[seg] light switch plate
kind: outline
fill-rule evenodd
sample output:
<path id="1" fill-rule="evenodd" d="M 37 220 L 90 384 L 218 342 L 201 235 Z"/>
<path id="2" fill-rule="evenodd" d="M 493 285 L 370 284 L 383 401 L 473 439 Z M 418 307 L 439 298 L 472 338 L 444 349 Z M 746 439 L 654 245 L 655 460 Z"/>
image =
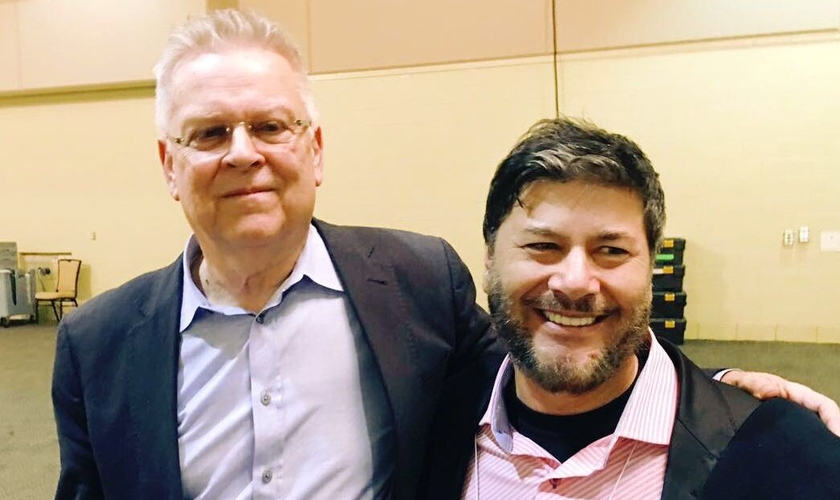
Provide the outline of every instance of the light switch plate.
<path id="1" fill-rule="evenodd" d="M 796 240 L 796 235 L 793 229 L 785 229 L 783 232 L 783 246 L 793 246 Z"/>
<path id="2" fill-rule="evenodd" d="M 808 226 L 801 226 L 799 229 L 799 236 L 798 234 L 799 243 L 808 243 L 810 238 L 810 232 Z"/>

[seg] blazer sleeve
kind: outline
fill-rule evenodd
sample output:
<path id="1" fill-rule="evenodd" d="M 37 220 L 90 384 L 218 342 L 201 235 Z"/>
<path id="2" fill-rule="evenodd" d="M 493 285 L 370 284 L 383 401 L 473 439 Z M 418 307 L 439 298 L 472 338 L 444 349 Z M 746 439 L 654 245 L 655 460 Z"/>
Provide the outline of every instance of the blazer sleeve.
<path id="1" fill-rule="evenodd" d="M 772 399 L 761 404 L 742 425 L 720 457 L 705 486 L 703 499 L 735 498 L 745 500 L 840 499 L 840 439 L 829 431 L 814 413 L 786 400 Z"/>
<path id="2" fill-rule="evenodd" d="M 456 332 L 455 345 L 449 365 L 447 375 L 451 376 L 484 357 L 501 354 L 503 350 L 491 326 L 490 318 L 487 312 L 476 303 L 476 291 L 473 279 L 467 267 L 448 242 L 442 240 L 452 285 L 452 297 L 455 315 Z"/>
<path id="3" fill-rule="evenodd" d="M 91 500 L 104 498 L 99 475 L 92 451 L 81 384 L 77 368 L 77 364 L 66 328 L 66 322 L 59 326 L 57 341 L 52 386 L 52 395 L 60 453 L 61 469 L 55 499 L 60 500 L 80 499 Z"/>

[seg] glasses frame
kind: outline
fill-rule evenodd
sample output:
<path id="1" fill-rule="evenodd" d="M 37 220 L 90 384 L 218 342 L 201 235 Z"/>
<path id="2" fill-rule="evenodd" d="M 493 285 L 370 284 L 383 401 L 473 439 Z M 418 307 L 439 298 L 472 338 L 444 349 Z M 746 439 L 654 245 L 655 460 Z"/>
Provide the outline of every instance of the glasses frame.
<path id="1" fill-rule="evenodd" d="M 254 124 L 250 121 L 240 121 L 224 125 L 226 134 L 228 138 L 227 143 L 227 147 L 217 150 L 202 150 L 188 143 L 193 142 L 190 136 L 173 137 L 169 136 L 172 141 L 180 147 L 187 148 L 200 153 L 211 154 L 222 154 L 230 150 L 230 142 L 233 136 L 233 131 L 240 126 L 244 127 L 252 141 L 257 141 L 264 144 L 274 145 L 281 144 L 287 144 L 299 136 L 303 131 L 312 126 L 312 119 L 295 119 L 287 125 L 288 129 L 293 133 L 293 139 L 287 142 L 281 142 L 273 143 L 263 141 L 253 135 Z"/>

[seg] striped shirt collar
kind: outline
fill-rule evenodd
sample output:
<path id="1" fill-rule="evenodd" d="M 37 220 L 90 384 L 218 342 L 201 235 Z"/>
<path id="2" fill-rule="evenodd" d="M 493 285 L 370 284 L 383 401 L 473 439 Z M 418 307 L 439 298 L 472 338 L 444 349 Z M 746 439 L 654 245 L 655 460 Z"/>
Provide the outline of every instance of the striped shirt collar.
<path id="1" fill-rule="evenodd" d="M 264 309 L 268 309 L 280 303 L 284 293 L 294 285 L 306 277 L 318 285 L 337 291 L 344 291 L 323 239 L 313 225 L 310 224 L 307 240 L 289 277 L 285 280 L 267 303 Z M 194 319 L 196 311 L 200 308 L 211 310 L 231 315 L 236 314 L 249 314 L 244 309 L 230 306 L 219 306 L 212 304 L 193 282 L 190 269 L 190 262 L 199 257 L 201 250 L 193 234 L 187 241 L 182 259 L 183 275 L 182 298 L 179 332 L 183 332 Z"/>
<path id="2" fill-rule="evenodd" d="M 650 353 L 647 361 L 641 371 L 611 439 L 609 448 L 613 447 L 619 438 L 623 438 L 661 445 L 669 445 L 676 414 L 678 395 L 678 384 L 675 366 L 649 329 L 650 345 Z M 513 363 L 508 354 L 500 367 L 494 383 L 488 408 L 479 423 L 480 427 L 490 425 L 493 436 L 498 445 L 507 453 L 513 453 L 513 436 L 515 431 L 510 425 L 503 397 L 503 389 L 513 375 Z"/>

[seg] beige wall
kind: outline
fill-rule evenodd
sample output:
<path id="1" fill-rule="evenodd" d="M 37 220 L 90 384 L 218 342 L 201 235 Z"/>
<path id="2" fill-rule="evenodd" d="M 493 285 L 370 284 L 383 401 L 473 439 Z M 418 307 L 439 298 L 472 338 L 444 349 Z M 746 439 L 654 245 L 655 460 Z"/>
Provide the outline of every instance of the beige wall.
<path id="1" fill-rule="evenodd" d="M 341 71 L 414 66 L 441 63 L 470 61 L 550 54 L 552 50 L 551 0 L 433 0 L 415 1 L 371 0 L 239 0 L 239 7 L 262 13 L 284 24 L 295 35 L 307 57 L 312 73 L 331 73 Z"/>
<path id="2" fill-rule="evenodd" d="M 560 52 L 571 52 L 621 47 L 670 44 L 726 38 L 756 37 L 786 33 L 798 33 L 837 29 L 840 22 L 840 2 L 835 0 L 630 0 L 556 0 L 557 45 Z"/>
<path id="3" fill-rule="evenodd" d="M 554 106 L 551 58 L 537 58 L 431 67 L 410 70 L 316 76 L 315 91 L 323 117 L 326 161 L 325 182 L 320 190 L 317 216 L 342 223 L 404 228 L 445 237 L 458 249 L 476 276 L 481 276 L 483 249 L 481 242 L 481 222 L 486 191 L 495 166 L 522 132 L 536 120 L 552 114 Z"/>
<path id="4" fill-rule="evenodd" d="M 729 24 L 740 28 L 719 41 L 696 41 L 708 35 L 689 30 L 683 40 L 652 37 L 620 40 L 627 48 L 608 51 L 622 22 L 639 22 L 625 11 L 605 9 L 599 18 L 575 2 L 558 2 L 558 10 L 577 15 L 597 39 L 579 53 L 569 44 L 557 60 L 560 107 L 566 113 L 585 116 L 637 140 L 660 169 L 669 204 L 668 234 L 687 237 L 688 337 L 840 342 L 840 317 L 832 313 L 840 303 L 833 291 L 840 277 L 840 253 L 819 253 L 819 230 L 840 228 L 840 171 L 836 164 L 840 116 L 838 16 L 827 22 L 826 13 L 840 8 L 839 1 L 809 3 L 797 20 L 771 29 L 793 35 L 755 31 L 757 11 L 728 13 Z M 463 25 L 425 46 L 420 28 L 378 51 L 368 37 L 344 33 L 330 41 L 331 12 L 347 17 L 370 11 L 384 2 L 360 1 L 358 11 L 347 12 L 304 0 L 269 2 L 274 18 L 286 17 L 317 71 L 313 86 L 323 119 L 326 154 L 326 182 L 319 192 L 318 217 L 341 223 L 398 227 L 444 236 L 454 244 L 477 277 L 483 268 L 480 224 L 487 184 L 497 162 L 532 121 L 554 113 L 554 63 L 545 34 L 551 6 L 542 1 L 510 23 L 515 26 L 531 15 L 534 30 L 513 29 L 490 39 L 494 21 L 514 2 L 496 0 L 474 15 L 485 17 L 469 24 L 469 10 L 451 12 Z M 189 233 L 177 204 L 168 198 L 156 157 L 151 86 L 144 81 L 131 89 L 82 92 L 44 91 L 39 96 L 0 95 L 0 131 L 6 160 L 0 174 L 6 190 L 0 198 L 0 241 L 17 241 L 20 251 L 70 251 L 85 262 L 82 279 L 83 297 L 98 294 L 140 273 L 172 262 Z M 387 32 L 408 18 L 437 19 L 449 12 L 434 2 L 380 18 L 373 14 L 352 20 L 362 30 L 367 21 Z M 682 9 L 651 8 L 656 2 L 636 0 L 637 9 L 664 22 L 693 24 Z M 782 229 L 809 225 L 813 242 L 788 249 L 781 246 Z M 0 69 L 6 68 L 9 34 L 0 28 Z M 0 4 L 0 27 L 11 8 L 18 8 L 23 0 Z M 791 3 L 767 2 L 765 12 L 783 12 Z M 340 72 L 335 69 L 383 67 L 387 70 Z M 173 10 L 195 8 L 195 3 L 175 2 Z M 452 51 L 437 42 L 451 37 Z M 208 8 L 236 2 L 208 2 Z M 258 9 L 259 1 L 238 4 Z M 330 55 L 341 44 L 343 57 Z"/>
<path id="5" fill-rule="evenodd" d="M 188 231 L 177 204 L 169 199 L 157 161 L 151 90 L 126 92 L 98 93 L 94 96 L 77 95 L 48 99 L 18 99 L 15 104 L 0 105 L 0 135 L 3 139 L 2 183 L 6 188 L 0 199 L 0 240 L 17 242 L 20 252 L 69 252 L 83 261 L 80 289 L 83 299 L 111 288 L 140 273 L 171 262 L 184 245 Z"/>
<path id="6" fill-rule="evenodd" d="M 0 72 L 16 77 L 0 77 L 0 91 L 18 92 L 63 87 L 122 84 L 151 78 L 151 69 L 161 50 L 171 29 L 190 15 L 203 14 L 206 10 L 205 0 L 6 0 L 0 7 Z"/>
<path id="7" fill-rule="evenodd" d="M 19 46 L 17 25 L 16 18 L 17 14 L 16 3 L 4 3 L 0 2 L 0 91 L 14 89 L 18 88 L 20 79 L 19 68 L 19 59 L 18 54 Z"/>

